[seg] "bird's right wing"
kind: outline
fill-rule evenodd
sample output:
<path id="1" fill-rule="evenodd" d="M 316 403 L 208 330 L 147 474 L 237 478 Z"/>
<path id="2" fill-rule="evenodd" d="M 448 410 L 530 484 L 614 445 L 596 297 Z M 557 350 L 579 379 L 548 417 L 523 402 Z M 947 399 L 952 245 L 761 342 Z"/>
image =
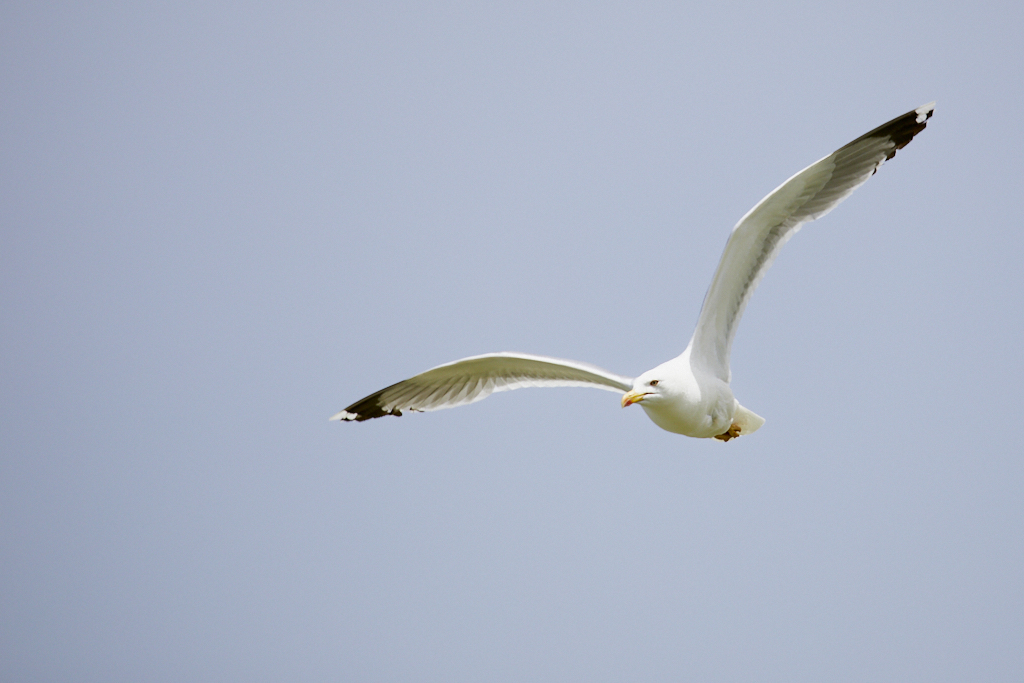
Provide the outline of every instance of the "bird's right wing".
<path id="1" fill-rule="evenodd" d="M 511 353 L 494 353 L 466 358 L 439 366 L 381 390 L 354 403 L 333 416 L 330 420 L 359 421 L 390 415 L 401 416 L 403 411 L 432 411 L 464 405 L 481 400 L 494 392 L 529 387 L 580 386 L 619 392 L 629 391 L 632 387 L 632 378 L 614 374 L 595 366 L 580 362 L 541 356 Z"/>
<path id="2" fill-rule="evenodd" d="M 923 130 L 934 109 L 934 102 L 906 113 L 867 133 L 791 177 L 750 210 L 734 227 L 704 302 L 695 332 L 690 344 L 692 359 L 724 381 L 730 381 L 729 358 L 733 339 L 741 316 L 753 292 L 784 244 L 805 223 L 824 216 L 875 173 L 879 167 Z"/>

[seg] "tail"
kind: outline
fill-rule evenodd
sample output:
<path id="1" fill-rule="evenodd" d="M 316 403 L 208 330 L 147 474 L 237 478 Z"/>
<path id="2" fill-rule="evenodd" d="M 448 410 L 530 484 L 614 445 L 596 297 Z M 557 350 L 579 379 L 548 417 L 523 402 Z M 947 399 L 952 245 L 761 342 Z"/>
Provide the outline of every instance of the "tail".
<path id="1" fill-rule="evenodd" d="M 748 435 L 756 431 L 765 423 L 765 419 L 742 406 L 738 404 L 732 421 L 740 428 L 740 435 Z"/>

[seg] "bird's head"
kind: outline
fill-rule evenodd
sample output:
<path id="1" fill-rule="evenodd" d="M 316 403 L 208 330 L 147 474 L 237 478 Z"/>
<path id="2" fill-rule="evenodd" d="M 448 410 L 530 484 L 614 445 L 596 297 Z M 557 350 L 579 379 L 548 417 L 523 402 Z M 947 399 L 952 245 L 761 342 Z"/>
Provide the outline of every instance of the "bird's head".
<path id="1" fill-rule="evenodd" d="M 659 374 L 659 367 L 643 374 L 634 380 L 632 388 L 630 391 L 623 395 L 621 403 L 623 408 L 636 403 L 640 403 L 646 401 L 655 401 L 661 397 L 665 389 L 664 384 L 665 379 Z"/>

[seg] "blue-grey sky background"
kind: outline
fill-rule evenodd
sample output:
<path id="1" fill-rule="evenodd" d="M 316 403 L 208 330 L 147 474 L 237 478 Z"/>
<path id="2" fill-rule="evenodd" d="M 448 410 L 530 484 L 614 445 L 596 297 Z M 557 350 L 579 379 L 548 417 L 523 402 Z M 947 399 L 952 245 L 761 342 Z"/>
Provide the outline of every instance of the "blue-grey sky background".
<path id="1" fill-rule="evenodd" d="M 3 3 L 0 12 L 0 673 L 2 681 L 1007 681 L 1024 679 L 1024 438 L 1021 431 L 1024 330 L 1022 195 L 1024 191 L 1024 4 L 1011 2 L 869 2 L 849 3 L 446 3 Z M 359 397 L 435 365 L 473 354 L 507 350 L 571 357 L 634 376 L 682 351 L 732 224 L 787 176 L 881 123 L 937 99 L 930 126 L 837 210 L 792 239 L 752 300 L 733 347 L 733 386 L 739 401 L 769 420 L 757 434 L 725 444 L 667 434 L 607 392 L 572 389 L 507 392 L 461 409 L 341 426 L 326 419 Z"/>

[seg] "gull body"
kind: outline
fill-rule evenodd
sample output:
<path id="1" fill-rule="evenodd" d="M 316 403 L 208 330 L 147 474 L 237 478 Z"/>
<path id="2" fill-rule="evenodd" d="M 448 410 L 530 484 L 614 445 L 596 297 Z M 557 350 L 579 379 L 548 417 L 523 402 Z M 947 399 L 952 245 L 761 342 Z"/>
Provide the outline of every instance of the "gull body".
<path id="1" fill-rule="evenodd" d="M 656 425 L 667 431 L 697 438 L 723 437 L 735 424 L 739 427 L 738 433 L 750 434 L 766 421 L 740 405 L 734 396 L 728 383 L 694 363 L 691 357 L 691 350 L 688 346 L 683 354 L 644 373 L 634 380 L 633 387 L 620 399 L 623 407 L 638 403 Z"/>
<path id="2" fill-rule="evenodd" d="M 935 109 L 932 102 L 887 122 L 792 176 L 751 209 L 733 229 L 705 298 L 693 336 L 682 354 L 632 379 L 586 363 L 521 353 L 492 353 L 447 363 L 373 393 L 334 415 L 331 420 L 362 421 L 389 415 L 437 410 L 475 402 L 494 392 L 534 386 L 584 386 L 622 393 L 621 406 L 639 404 L 656 425 L 670 432 L 698 438 L 713 438 L 723 441 L 755 432 L 766 420 L 739 404 L 732 393 L 729 359 L 736 328 L 749 299 L 784 244 L 806 223 L 826 215 L 923 130 Z"/>

